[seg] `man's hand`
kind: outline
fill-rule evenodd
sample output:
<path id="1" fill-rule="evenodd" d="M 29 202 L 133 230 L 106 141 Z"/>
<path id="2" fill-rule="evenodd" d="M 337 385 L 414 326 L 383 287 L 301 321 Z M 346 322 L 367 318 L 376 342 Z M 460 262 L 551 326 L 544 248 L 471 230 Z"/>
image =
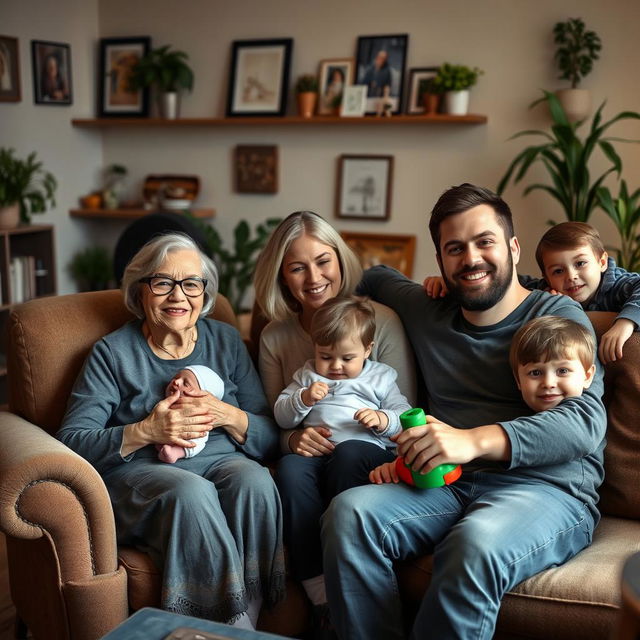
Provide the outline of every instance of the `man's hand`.
<path id="1" fill-rule="evenodd" d="M 598 352 L 600 359 L 603 364 L 623 358 L 623 347 L 625 343 L 631 336 L 635 329 L 635 325 L 631 320 L 624 318 L 620 318 L 615 321 L 613 325 L 601 338 Z"/>
<path id="2" fill-rule="evenodd" d="M 328 395 L 329 387 L 325 382 L 316 381 L 302 391 L 301 397 L 302 401 L 306 406 L 311 407 Z"/>
<path id="3" fill-rule="evenodd" d="M 386 413 L 369 408 L 361 408 L 354 415 L 354 419 L 364 426 L 369 429 L 373 429 L 380 432 L 384 431 L 387 427 L 389 422 Z"/>

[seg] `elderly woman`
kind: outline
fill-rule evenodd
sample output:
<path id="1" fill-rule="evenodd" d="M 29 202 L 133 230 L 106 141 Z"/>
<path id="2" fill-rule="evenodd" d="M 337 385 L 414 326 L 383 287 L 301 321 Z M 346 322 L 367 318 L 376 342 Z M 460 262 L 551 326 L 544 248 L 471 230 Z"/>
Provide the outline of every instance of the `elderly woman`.
<path id="1" fill-rule="evenodd" d="M 258 377 L 238 332 L 227 324 L 204 318 L 215 302 L 218 279 L 216 268 L 188 236 L 168 233 L 147 243 L 127 265 L 122 284 L 126 305 L 138 318 L 96 342 L 75 384 L 58 438 L 93 464 L 105 480 L 113 505 L 119 542 L 147 551 L 162 573 L 162 607 L 167 610 L 230 623 L 249 628 L 255 625 L 261 602 L 276 603 L 284 594 L 284 570 L 281 537 L 281 508 L 278 493 L 267 469 L 255 461 L 278 454 L 278 435 Z M 223 379 L 225 392 L 221 400 L 204 391 L 176 391 L 164 400 L 165 387 L 176 371 L 190 365 L 207 365 Z M 158 460 L 155 444 L 194 447 L 192 440 L 209 432 L 209 439 L 199 455 L 168 464 Z"/>
<path id="2" fill-rule="evenodd" d="M 257 261 L 254 280 L 257 302 L 270 322 L 260 335 L 259 368 L 269 403 L 273 406 L 281 391 L 288 386 L 295 371 L 315 355 L 309 331 L 315 311 L 328 299 L 351 294 L 363 274 L 358 259 L 333 227 L 317 214 L 308 210 L 290 214 L 275 229 Z M 320 517 L 333 496 L 343 490 L 368 482 L 368 471 L 395 456 L 373 444 L 359 440 L 346 441 L 336 446 L 331 442 L 330 425 L 306 427 L 284 433 L 283 450 L 295 455 L 286 455 L 279 461 L 276 478 L 284 510 L 284 536 L 289 552 L 292 574 L 302 582 L 319 618 L 317 625 L 326 625 L 326 600 L 322 570 L 319 524 Z M 373 301 L 376 328 L 371 359 L 385 363 L 396 370 L 398 387 L 412 404 L 416 400 L 413 356 L 401 323 L 394 311 Z M 331 456 L 324 468 L 324 491 L 301 496 L 300 474 L 309 472 L 308 465 L 301 463 L 301 457 Z"/>

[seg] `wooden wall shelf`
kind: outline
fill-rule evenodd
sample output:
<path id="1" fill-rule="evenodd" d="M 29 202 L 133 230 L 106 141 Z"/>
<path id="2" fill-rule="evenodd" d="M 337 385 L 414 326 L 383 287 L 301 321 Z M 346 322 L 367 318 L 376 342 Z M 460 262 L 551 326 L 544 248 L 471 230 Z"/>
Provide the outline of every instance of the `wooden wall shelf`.
<path id="1" fill-rule="evenodd" d="M 371 116 L 359 117 L 315 116 L 311 118 L 305 118 L 298 116 L 274 117 L 195 118 L 181 118 L 173 120 L 157 118 L 93 118 L 89 119 L 77 118 L 71 120 L 73 127 L 96 128 L 149 127 L 179 128 L 185 127 L 252 126 L 303 126 L 324 125 L 357 126 L 431 125 L 436 124 L 485 124 L 488 116 L 476 114 L 469 114 L 461 116 L 442 114 L 433 115 L 395 115 L 391 117 L 379 117 Z"/>
<path id="2" fill-rule="evenodd" d="M 72 209 L 68 212 L 71 217 L 98 219 L 134 219 L 141 218 L 155 211 L 144 209 L 125 208 L 127 209 L 116 209 L 112 210 L 102 209 Z M 191 215 L 197 218 L 211 218 L 216 216 L 215 209 L 208 208 L 196 209 L 190 211 Z M 176 209 L 175 213 L 183 213 Z"/>

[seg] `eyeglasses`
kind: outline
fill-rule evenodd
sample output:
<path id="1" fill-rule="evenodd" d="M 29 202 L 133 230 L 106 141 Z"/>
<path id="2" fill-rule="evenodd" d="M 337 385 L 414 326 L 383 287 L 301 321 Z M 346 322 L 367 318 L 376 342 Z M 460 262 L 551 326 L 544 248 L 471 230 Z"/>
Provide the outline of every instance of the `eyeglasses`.
<path id="1" fill-rule="evenodd" d="M 168 277 L 158 276 L 141 278 L 138 282 L 147 284 L 154 295 L 161 296 L 170 294 L 174 289 L 178 284 L 186 296 L 195 298 L 203 294 L 208 281 L 204 279 L 197 277 L 186 278 L 181 280 L 176 280 Z"/>

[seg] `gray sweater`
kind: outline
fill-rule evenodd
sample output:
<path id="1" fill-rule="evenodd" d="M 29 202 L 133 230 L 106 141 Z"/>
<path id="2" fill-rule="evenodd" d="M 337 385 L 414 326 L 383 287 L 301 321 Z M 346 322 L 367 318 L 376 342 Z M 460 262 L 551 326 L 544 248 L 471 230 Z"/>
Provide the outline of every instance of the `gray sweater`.
<path id="1" fill-rule="evenodd" d="M 101 474 L 138 456 L 158 457 L 154 445 L 144 447 L 125 459 L 120 454 L 124 426 L 142 420 L 164 396 L 166 385 L 176 372 L 188 365 L 201 364 L 212 368 L 223 379 L 225 392 L 222 400 L 245 411 L 249 421 L 246 442 L 241 446 L 222 429 L 213 429 L 202 454 L 222 454 L 239 450 L 256 459 L 263 459 L 278 456 L 278 431 L 267 404 L 260 380 L 237 330 L 228 324 L 209 319 L 198 320 L 198 340 L 192 353 L 181 360 L 163 360 L 152 352 L 142 334 L 140 321 L 132 321 L 95 343 L 75 383 L 61 427 L 57 434 L 58 439 L 89 461 Z"/>
<path id="2" fill-rule="evenodd" d="M 435 300 L 426 295 L 422 287 L 393 269 L 381 266 L 366 271 L 359 291 L 393 308 L 402 320 L 425 381 L 429 413 L 453 427 L 465 428 L 498 423 L 504 428 L 511 444 L 511 460 L 507 463 L 494 463 L 482 460 L 465 465 L 465 469 L 482 468 L 508 474 L 520 481 L 534 481 L 552 484 L 588 504 L 597 523 L 599 516 L 595 505 L 598 499 L 597 490 L 603 479 L 603 452 L 605 444 L 606 414 L 601 398 L 603 390 L 602 369 L 598 362 L 593 384 L 579 397 L 569 398 L 553 409 L 533 414 L 523 401 L 510 368 L 508 356 L 511 341 L 516 330 L 529 319 L 544 315 L 564 316 L 581 323 L 593 331 L 591 324 L 579 304 L 565 296 L 554 296 L 542 291 L 534 291 L 505 319 L 492 326 L 475 326 L 465 320 L 458 305 L 449 297 Z"/>

